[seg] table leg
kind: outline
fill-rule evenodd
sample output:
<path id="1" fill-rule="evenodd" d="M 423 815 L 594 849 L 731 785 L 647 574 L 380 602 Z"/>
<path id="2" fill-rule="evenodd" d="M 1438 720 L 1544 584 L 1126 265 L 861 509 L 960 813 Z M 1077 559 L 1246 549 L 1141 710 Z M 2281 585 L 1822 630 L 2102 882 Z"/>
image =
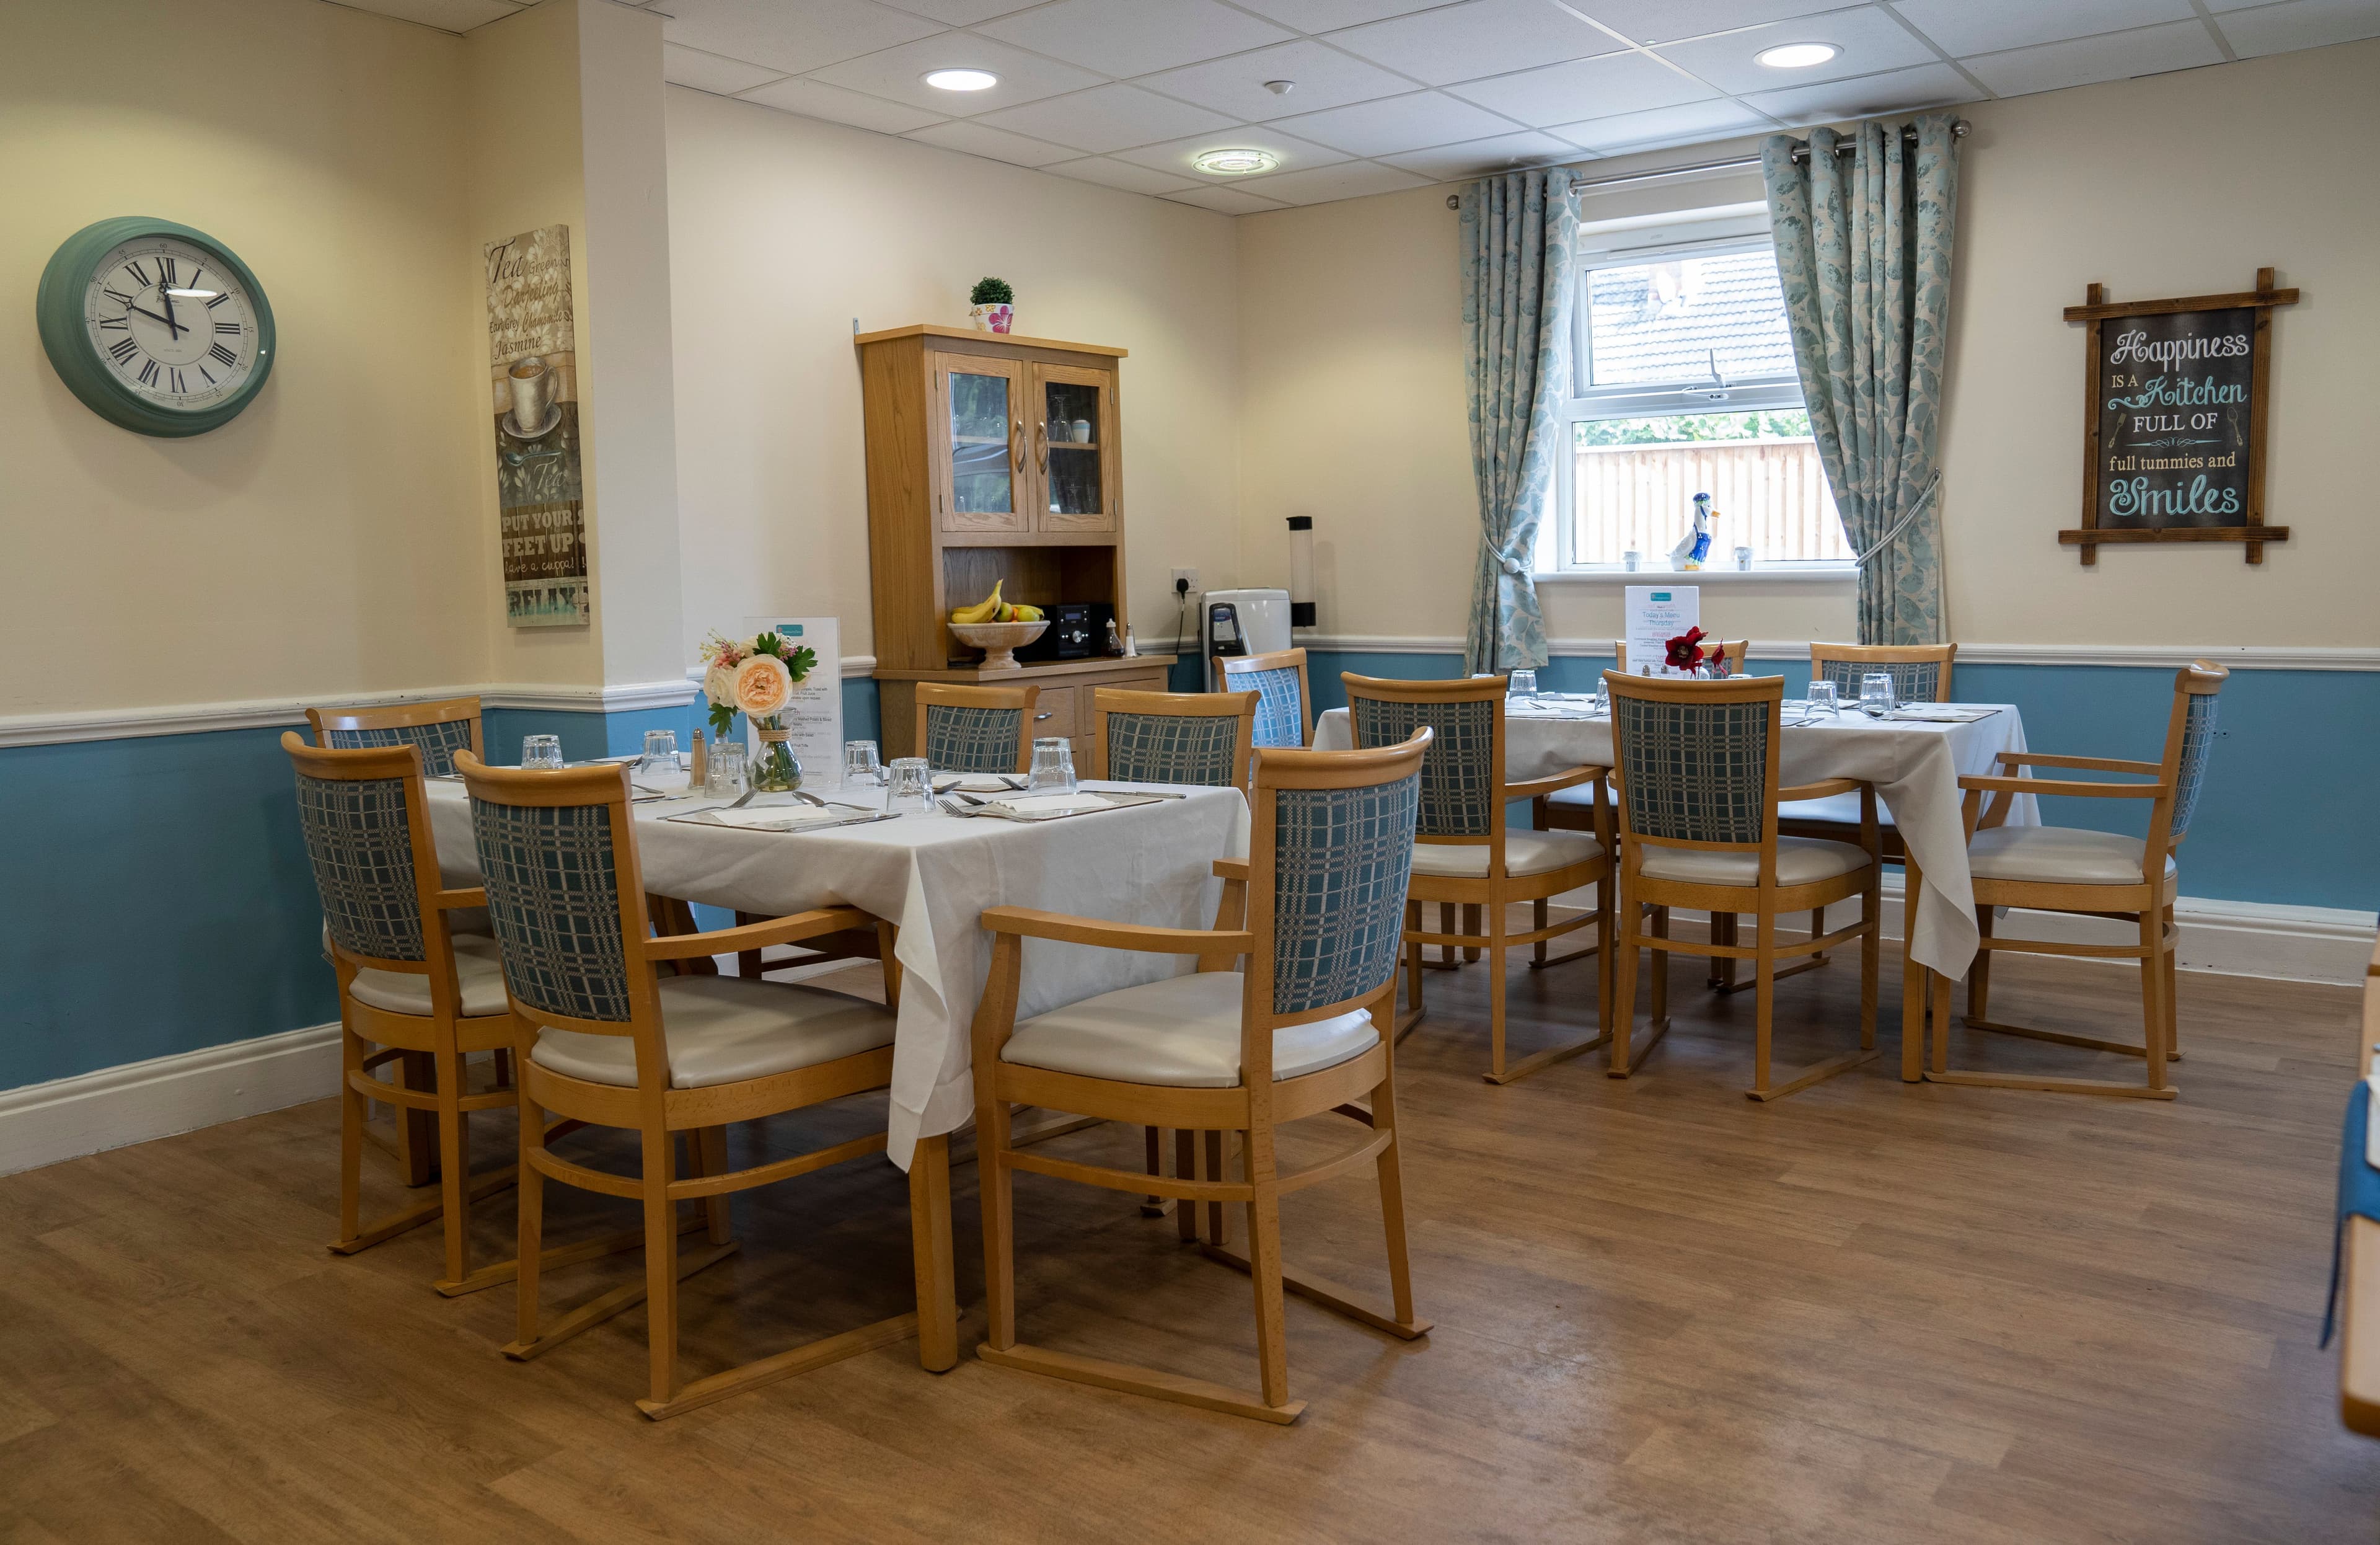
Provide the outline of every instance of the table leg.
<path id="1" fill-rule="evenodd" d="M 1915 934 L 1923 881 L 1920 867 L 1912 856 L 1904 858 L 1903 953 L 1903 978 L 1901 1038 L 1901 1079 L 1912 1084 L 1922 1080 L 1925 1035 L 1926 972 L 1910 954 Z"/>
<path id="2" fill-rule="evenodd" d="M 909 1170 L 913 1256 L 918 1323 L 918 1357 L 921 1368 L 931 1372 L 948 1372 L 958 1361 L 948 1135 L 944 1134 L 918 1138 Z"/>

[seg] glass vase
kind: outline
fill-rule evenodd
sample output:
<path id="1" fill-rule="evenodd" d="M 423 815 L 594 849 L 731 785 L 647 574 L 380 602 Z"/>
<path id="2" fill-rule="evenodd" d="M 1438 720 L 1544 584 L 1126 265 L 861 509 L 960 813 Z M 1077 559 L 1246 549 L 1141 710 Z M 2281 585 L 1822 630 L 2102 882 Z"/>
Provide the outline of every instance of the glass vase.
<path id="1" fill-rule="evenodd" d="M 782 727 L 776 715 L 752 720 L 759 743 L 749 771 L 748 786 L 753 792 L 794 792 L 801 788 L 802 771 L 788 744 L 790 732 Z"/>

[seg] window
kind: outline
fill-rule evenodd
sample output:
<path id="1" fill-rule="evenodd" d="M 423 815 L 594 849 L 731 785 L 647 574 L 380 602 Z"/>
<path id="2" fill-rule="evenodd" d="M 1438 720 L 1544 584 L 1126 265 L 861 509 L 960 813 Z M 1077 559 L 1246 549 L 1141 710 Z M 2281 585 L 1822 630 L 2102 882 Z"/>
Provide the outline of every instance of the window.
<path id="1" fill-rule="evenodd" d="M 1647 569 L 1665 570 L 1669 551 L 1689 529 L 1694 493 L 1712 496 L 1712 569 L 1730 567 L 1733 548 L 1750 546 L 1757 566 L 1814 568 L 1847 565 L 1852 558 L 1803 406 L 1772 250 L 1768 240 L 1738 238 L 1634 251 L 1590 253 L 1582 262 L 1574 317 L 1574 383 L 1567 414 L 1548 557 L 1559 570 L 1617 569 L 1626 551 L 1639 552 Z"/>

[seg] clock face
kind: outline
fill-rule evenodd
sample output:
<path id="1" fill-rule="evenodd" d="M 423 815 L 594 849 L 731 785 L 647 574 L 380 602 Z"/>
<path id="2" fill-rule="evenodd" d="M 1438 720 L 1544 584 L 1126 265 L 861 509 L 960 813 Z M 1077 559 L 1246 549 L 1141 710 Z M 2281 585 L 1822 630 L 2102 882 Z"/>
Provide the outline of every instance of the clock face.
<path id="1" fill-rule="evenodd" d="M 125 388 L 151 406 L 172 412 L 200 412 L 236 398 L 259 369 L 266 344 L 257 302 L 236 274 L 207 249 L 171 235 L 145 234 L 122 241 L 106 251 L 89 271 L 81 303 L 82 326 L 101 360 Z"/>

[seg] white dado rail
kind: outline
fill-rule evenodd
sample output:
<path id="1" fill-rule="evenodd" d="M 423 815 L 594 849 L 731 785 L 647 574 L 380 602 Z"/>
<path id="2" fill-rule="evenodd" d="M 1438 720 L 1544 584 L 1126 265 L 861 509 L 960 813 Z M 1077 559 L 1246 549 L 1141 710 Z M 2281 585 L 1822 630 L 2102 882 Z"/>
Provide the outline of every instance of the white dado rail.
<path id="1" fill-rule="evenodd" d="M 2202 658 L 2238 670 L 2380 671 L 2380 649 L 2320 646 L 2228 646 L 2168 644 L 2014 644 L 1960 642 L 1956 663 L 2066 666 L 2092 665 L 2176 669 Z M 1427 637 L 1318 634 L 1293 638 L 1293 644 L 1313 651 L 1462 654 L 1465 641 L 1459 636 Z M 1753 660 L 1807 661 L 1809 645 L 1806 640 L 1752 640 L 1747 656 Z M 1613 639 L 1551 639 L 1548 652 L 1556 657 L 1595 657 L 1611 654 Z"/>

